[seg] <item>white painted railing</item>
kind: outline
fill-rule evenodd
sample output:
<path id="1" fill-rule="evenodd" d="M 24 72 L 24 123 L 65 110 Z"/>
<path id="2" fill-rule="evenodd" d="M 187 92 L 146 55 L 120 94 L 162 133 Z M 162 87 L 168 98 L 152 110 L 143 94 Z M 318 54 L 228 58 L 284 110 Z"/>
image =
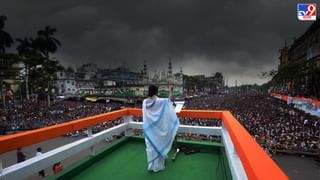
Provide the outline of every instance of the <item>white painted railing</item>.
<path id="1" fill-rule="evenodd" d="M 79 140 L 52 150 L 41 155 L 32 158 L 20 163 L 11 166 L 0 170 L 0 180 L 23 179 L 32 175 L 36 173 L 40 170 L 50 167 L 54 164 L 70 157 L 84 150 L 91 149 L 93 154 L 94 152 L 93 147 L 98 143 L 106 139 L 115 135 L 118 135 L 124 132 L 126 136 L 132 135 L 132 129 L 142 129 L 142 122 L 132 122 L 131 116 L 126 116 L 128 117 L 124 117 L 125 123 L 119 125 L 93 135 L 91 133 L 89 129 L 88 137 Z M 233 179 L 247 179 L 244 169 L 238 155 L 235 150 L 229 135 L 225 128 L 221 127 L 196 126 L 180 125 L 178 131 L 180 133 L 188 133 L 209 135 L 222 136 L 223 143 L 225 147 L 225 152 L 226 152 L 230 168 Z"/>

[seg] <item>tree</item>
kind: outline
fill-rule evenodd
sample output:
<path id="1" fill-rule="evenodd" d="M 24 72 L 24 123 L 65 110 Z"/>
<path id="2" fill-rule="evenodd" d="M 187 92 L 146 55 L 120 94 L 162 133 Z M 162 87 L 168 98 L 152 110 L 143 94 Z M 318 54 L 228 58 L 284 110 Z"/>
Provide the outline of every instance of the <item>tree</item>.
<path id="1" fill-rule="evenodd" d="M 291 94 L 296 95 L 304 95 L 306 91 L 306 87 L 305 86 L 307 82 L 307 80 L 305 80 L 306 74 L 308 72 L 308 68 L 305 61 L 294 61 L 296 62 L 291 62 L 284 66 L 280 67 L 279 67 L 278 71 L 274 71 L 274 70 L 270 71 L 266 76 L 267 77 L 272 77 L 270 85 L 274 86 L 277 89 L 282 91 L 286 91 Z"/>
<path id="2" fill-rule="evenodd" d="M 39 65 L 43 64 L 44 59 L 40 53 L 41 52 L 38 52 L 34 42 L 36 42 L 31 38 L 25 38 L 23 39 L 17 38 L 17 40 L 19 44 L 16 49 L 17 49 L 18 53 L 21 58 L 21 60 L 24 64 L 25 76 L 24 75 L 25 80 L 25 84 L 26 96 L 27 100 L 29 100 L 29 74 L 33 72 L 36 68 Z"/>
<path id="3" fill-rule="evenodd" d="M 261 74 L 259 74 L 260 78 L 263 79 L 271 79 L 276 75 L 278 71 L 273 69 L 274 70 L 271 70 L 267 72 L 261 72 Z"/>
<path id="4" fill-rule="evenodd" d="M 5 54 L 0 55 L 0 87 L 2 98 L 1 96 L 3 107 L 6 107 L 4 88 L 4 86 L 6 83 L 8 87 L 8 82 L 9 80 L 15 82 L 13 81 L 19 80 L 20 82 L 19 74 L 20 76 L 20 71 L 21 69 L 18 64 L 19 62 L 19 57 L 15 54 L 9 54 L 5 53 Z"/>
<path id="5" fill-rule="evenodd" d="M 51 83 L 53 80 L 55 76 L 55 72 L 59 69 L 61 68 L 58 61 L 50 59 L 50 53 L 54 53 L 57 52 L 58 48 L 61 44 L 59 40 L 54 37 L 55 34 L 57 30 L 56 29 L 49 26 L 46 26 L 43 30 L 39 30 L 37 33 L 37 37 L 34 42 L 34 47 L 41 53 L 44 58 L 44 61 L 42 65 L 42 71 L 43 69 L 45 79 L 47 83 L 47 88 L 48 106 L 50 106 L 50 96 L 52 87 Z"/>
<path id="6" fill-rule="evenodd" d="M 54 36 L 56 29 L 49 26 L 47 26 L 42 30 L 38 30 L 36 38 L 26 38 L 16 39 L 19 44 L 16 48 L 21 59 L 25 66 L 25 82 L 26 94 L 28 100 L 29 98 L 29 90 L 36 93 L 42 97 L 42 95 L 47 94 L 48 98 L 48 104 L 50 107 L 50 97 L 52 86 L 51 84 L 55 76 L 55 72 L 61 68 L 58 61 L 50 57 L 50 53 L 55 53 L 58 49 L 61 44 Z"/>
<path id="7" fill-rule="evenodd" d="M 5 31 L 4 32 L 5 25 L 5 21 L 7 20 L 6 16 L 2 15 L 0 17 L 0 88 L 2 96 L 2 100 L 4 108 L 6 103 L 5 104 L 4 86 L 4 80 L 10 77 L 16 73 L 16 69 L 12 69 L 12 65 L 16 62 L 12 59 L 14 57 L 11 55 L 7 55 L 5 50 L 10 47 L 13 43 L 13 41 L 11 35 Z"/>
<path id="8" fill-rule="evenodd" d="M 9 48 L 13 44 L 13 40 L 10 34 L 5 31 L 4 32 L 5 22 L 7 20 L 6 16 L 2 15 L 0 17 L 0 54 L 4 54 L 5 52 L 5 48 Z"/>
<path id="9" fill-rule="evenodd" d="M 56 29 L 49 26 L 46 26 L 44 30 L 39 30 L 37 33 L 38 36 L 35 41 L 35 45 L 39 48 L 40 51 L 44 56 L 47 60 L 51 60 L 49 58 L 49 54 L 57 52 L 58 48 L 58 46 L 61 46 L 61 44 L 59 40 L 54 37 L 55 34 L 57 30 Z"/>
<path id="10" fill-rule="evenodd" d="M 214 76 L 214 78 L 219 79 L 223 79 L 223 77 L 222 73 L 218 72 L 216 72 Z"/>

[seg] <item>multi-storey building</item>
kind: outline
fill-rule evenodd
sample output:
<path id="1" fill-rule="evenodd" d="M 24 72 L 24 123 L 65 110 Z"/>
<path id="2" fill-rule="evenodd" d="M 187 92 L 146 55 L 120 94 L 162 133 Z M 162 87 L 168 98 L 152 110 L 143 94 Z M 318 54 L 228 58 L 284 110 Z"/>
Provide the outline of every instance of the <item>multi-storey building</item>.
<path id="1" fill-rule="evenodd" d="M 66 69 L 68 70 L 58 71 L 56 75 L 57 75 L 56 86 L 58 90 L 58 94 L 63 95 L 74 95 L 78 93 L 78 90 L 76 86 L 76 76 L 75 72 L 71 69 Z"/>
<path id="2" fill-rule="evenodd" d="M 178 75 L 173 75 L 172 68 L 172 63 L 169 59 L 168 71 L 163 70 L 161 73 L 157 71 L 154 72 L 153 76 L 150 76 L 148 70 L 146 63 L 145 63 L 141 72 L 140 73 L 132 72 L 127 68 L 122 67 L 114 69 L 105 70 L 101 70 L 101 72 L 98 76 L 99 82 L 103 85 L 100 89 L 100 92 L 104 92 L 104 94 L 108 95 L 112 95 L 122 97 L 145 96 L 147 95 L 148 87 L 151 84 L 159 86 L 159 95 L 163 97 L 168 96 L 168 92 L 169 88 L 173 87 L 173 93 L 176 97 L 183 94 L 183 80 L 182 69 Z M 104 83 L 110 81 L 114 83 Z"/>
<path id="3" fill-rule="evenodd" d="M 168 92 L 169 88 L 173 87 L 175 96 L 183 95 L 183 77 L 182 70 L 174 75 L 172 71 L 172 63 L 170 59 L 168 66 L 168 71 L 155 72 L 151 78 L 145 63 L 141 72 L 134 72 L 125 67 L 120 67 L 112 69 L 98 69 L 95 64 L 86 64 L 77 69 L 76 72 L 65 70 L 57 72 L 56 86 L 60 95 L 78 95 L 91 94 L 113 96 L 124 97 L 147 96 L 148 86 L 152 84 L 159 86 L 159 92 L 160 96 L 168 96 Z"/>
<path id="4" fill-rule="evenodd" d="M 294 95 L 313 96 L 320 98 L 320 79 L 319 75 L 320 71 L 320 21 L 318 18 L 297 40 L 296 38 L 289 48 L 286 44 L 280 51 L 280 55 L 279 59 L 280 61 L 278 77 L 280 79 L 278 82 L 278 86 L 282 86 L 282 88 L 289 93 Z"/>

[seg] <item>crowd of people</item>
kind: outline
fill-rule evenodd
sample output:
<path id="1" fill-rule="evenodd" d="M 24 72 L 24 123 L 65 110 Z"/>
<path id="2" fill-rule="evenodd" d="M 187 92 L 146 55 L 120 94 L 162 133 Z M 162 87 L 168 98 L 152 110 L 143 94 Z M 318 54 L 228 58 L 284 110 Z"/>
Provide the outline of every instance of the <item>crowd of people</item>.
<path id="1" fill-rule="evenodd" d="M 272 97 L 266 94 L 221 94 L 201 96 L 186 100 L 184 109 L 229 110 L 236 117 L 261 146 L 271 151 L 294 151 L 310 153 L 316 152 L 320 147 L 320 118 L 311 115 L 293 107 L 278 99 Z M 46 102 L 31 103 L 22 103 L 17 105 L 11 106 L 5 110 L 0 110 L 0 133 L 4 133 L 10 131 L 20 131 L 39 128 L 94 115 L 120 109 L 121 103 L 99 103 L 71 101 L 60 101 L 47 108 Z M 213 121 L 201 119 L 189 118 L 181 118 L 180 123 L 186 125 L 209 126 L 221 126 L 221 121 Z M 120 118 L 114 121 L 105 122 L 97 125 L 92 129 L 94 133 L 110 128 L 123 122 Z M 179 137 L 184 139 L 215 140 L 219 140 L 219 138 L 190 134 L 186 134 Z M 134 121 L 142 121 L 142 117 L 136 117 Z"/>
<path id="2" fill-rule="evenodd" d="M 20 163 L 26 160 L 26 156 L 22 150 L 21 148 L 18 148 L 16 152 L 17 159 L 17 163 Z M 62 171 L 63 169 L 63 167 L 60 162 L 58 162 L 54 164 L 52 169 L 54 174 L 56 174 Z M 42 148 L 40 147 L 39 146 L 36 150 L 35 156 L 40 156 L 44 153 L 42 153 Z M 44 169 L 41 169 L 38 173 L 39 176 L 43 178 L 47 176 L 47 174 L 46 174 Z"/>
<path id="3" fill-rule="evenodd" d="M 221 127 L 222 123 L 220 120 L 207 119 L 193 118 L 180 118 L 180 125 L 202 126 Z M 178 139 L 185 140 L 202 141 L 221 142 L 221 137 L 217 136 L 200 134 L 188 133 L 178 133 L 177 136 Z M 133 131 L 134 135 L 142 136 L 144 131 L 137 129 Z M 143 121 L 141 116 L 134 116 L 133 119 L 134 122 L 141 122 Z"/>
<path id="4" fill-rule="evenodd" d="M 268 149 L 268 151 L 277 151 L 315 153 L 320 149 L 320 118 L 309 114 L 301 110 L 297 109 L 283 101 L 272 97 L 266 94 L 259 94 L 255 93 L 253 94 L 236 94 L 212 95 L 195 98 L 186 101 L 185 108 L 188 109 L 224 110 L 229 110 L 242 124 L 261 146 Z"/>
<path id="5" fill-rule="evenodd" d="M 5 109 L 0 109 L 0 135 L 5 134 L 11 131 L 21 131 L 35 129 L 57 124 L 64 122 L 78 119 L 90 116 L 108 112 L 118 109 L 120 109 L 121 104 L 117 102 L 101 103 L 95 103 L 83 101 L 60 101 L 56 102 L 49 107 L 45 101 L 31 102 L 33 101 L 27 101 L 20 103 L 14 103 L 10 105 Z"/>

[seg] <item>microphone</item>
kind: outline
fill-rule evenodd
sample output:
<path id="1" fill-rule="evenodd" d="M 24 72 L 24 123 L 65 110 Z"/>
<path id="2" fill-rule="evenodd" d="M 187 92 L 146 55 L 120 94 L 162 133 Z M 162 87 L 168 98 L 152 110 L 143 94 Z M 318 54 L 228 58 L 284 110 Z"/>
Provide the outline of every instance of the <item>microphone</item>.
<path id="1" fill-rule="evenodd" d="M 179 147 L 173 155 L 172 160 L 174 162 L 176 158 L 180 151 Z"/>

